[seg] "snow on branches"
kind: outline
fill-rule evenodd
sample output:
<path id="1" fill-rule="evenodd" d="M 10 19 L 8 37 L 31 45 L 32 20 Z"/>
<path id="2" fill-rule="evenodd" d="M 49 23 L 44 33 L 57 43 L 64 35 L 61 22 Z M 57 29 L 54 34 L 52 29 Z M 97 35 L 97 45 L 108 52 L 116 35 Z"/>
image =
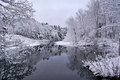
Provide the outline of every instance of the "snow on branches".
<path id="1" fill-rule="evenodd" d="M 32 17 L 34 10 L 32 8 L 32 4 L 30 3 L 26 0 L 21 0 L 23 1 L 19 0 L 0 0 L 0 19 L 2 22 L 0 23 L 11 24 L 15 22 L 13 21 L 15 21 L 22 18 L 28 18 Z"/>

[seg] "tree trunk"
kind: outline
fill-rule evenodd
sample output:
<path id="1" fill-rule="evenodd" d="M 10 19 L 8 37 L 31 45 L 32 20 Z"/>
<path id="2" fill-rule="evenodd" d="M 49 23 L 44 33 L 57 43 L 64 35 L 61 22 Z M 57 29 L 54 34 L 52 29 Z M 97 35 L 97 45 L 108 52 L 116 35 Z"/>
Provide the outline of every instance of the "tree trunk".
<path id="1" fill-rule="evenodd" d="M 120 55 L 120 38 L 119 40 L 119 57 Z"/>
<path id="2" fill-rule="evenodd" d="M 75 44 L 79 43 L 77 41 L 77 34 L 75 28 L 72 30 L 74 31 L 75 39 Z"/>

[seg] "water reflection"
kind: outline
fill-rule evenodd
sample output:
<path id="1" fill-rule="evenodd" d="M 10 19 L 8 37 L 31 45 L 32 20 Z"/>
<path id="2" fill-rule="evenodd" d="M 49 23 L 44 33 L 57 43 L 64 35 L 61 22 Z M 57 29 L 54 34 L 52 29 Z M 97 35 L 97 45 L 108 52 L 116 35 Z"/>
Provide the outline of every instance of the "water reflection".
<path id="1" fill-rule="evenodd" d="M 103 55 L 101 54 L 102 53 L 97 50 L 95 52 L 93 48 L 83 48 L 85 49 L 77 47 L 73 48 L 69 47 L 68 49 L 67 47 L 68 52 L 67 55 L 68 53 L 69 63 L 66 65 L 70 68 L 69 69 L 73 70 L 77 70 L 78 75 L 80 76 L 80 80 L 95 80 L 97 79 L 93 76 L 92 72 L 90 72 L 87 68 L 83 67 L 83 62 L 89 60 L 95 61 L 96 59 L 96 55 L 95 54 Z"/>
<path id="2" fill-rule="evenodd" d="M 35 72 L 35 67 L 33 66 L 28 66 L 25 64 L 11 64 L 7 61 L 4 59 L 5 60 L 0 60 L 0 65 L 1 63 L 0 68 L 0 80 L 21 80 L 26 76 L 32 75 L 31 74 L 34 70 Z"/>
<path id="3" fill-rule="evenodd" d="M 39 61 L 44 60 L 50 60 L 48 59 L 52 56 L 60 55 L 58 56 L 62 55 L 60 54 L 66 51 L 66 49 L 60 46 L 55 46 L 51 43 L 47 45 L 42 45 L 33 47 L 21 48 L 22 49 L 17 48 L 13 50 L 12 48 L 12 50 L 8 50 L 5 52 L 4 53 L 5 55 L 3 59 L 3 55 L 0 61 L 0 80 L 21 80 L 26 76 L 28 76 L 32 74 L 32 72 L 36 70 L 36 67 L 35 66 Z"/>
<path id="4" fill-rule="evenodd" d="M 55 45 L 52 43 L 51 43 L 47 45 L 42 45 L 38 46 L 23 48 L 17 48 L 13 50 L 7 50 L 4 54 L 4 58 L 1 58 L 0 63 L 0 79 L 3 80 L 22 80 L 24 79 L 27 80 L 27 78 L 25 79 L 25 77 L 36 74 L 38 74 L 41 71 L 39 70 L 38 70 L 39 72 L 36 72 L 37 68 L 35 68 L 39 66 L 38 63 L 46 61 L 50 61 L 51 62 L 46 63 L 48 67 L 50 64 L 47 64 L 54 61 L 52 60 L 56 61 L 56 63 L 52 63 L 51 65 L 56 65 L 61 64 L 60 65 L 65 67 L 66 68 L 59 67 L 57 68 L 61 70 L 60 71 L 69 72 L 69 78 L 60 78 L 63 80 L 69 79 L 70 80 L 76 79 L 77 80 L 96 80 L 96 79 L 93 75 L 88 69 L 83 67 L 83 62 L 89 60 L 94 61 L 96 60 L 96 56 L 100 56 L 99 55 L 103 57 L 108 53 L 104 47 L 100 48 L 99 48 L 96 46 L 86 48 L 78 47 L 64 47 Z M 58 62 L 57 59 L 50 60 L 50 58 L 57 56 L 57 58 L 63 54 L 65 54 L 68 56 L 64 56 L 65 60 L 63 60 L 63 57 L 59 57 L 60 60 Z M 68 73 L 67 72 L 64 76 L 68 77 Z M 41 74 L 44 75 L 48 72 L 45 72 Z M 39 68 L 42 69 L 46 69 L 43 67 Z M 51 75 L 54 72 L 54 71 L 51 71 Z M 52 80 L 59 80 L 56 78 Z M 39 80 L 40 80 L 40 78 L 36 78 Z M 58 76 L 54 76 L 54 77 L 58 77 L 59 78 Z M 59 63 L 63 62 L 62 63 L 62 64 Z M 60 73 L 59 71 L 57 72 Z M 78 75 L 75 74 L 77 73 Z M 72 75 L 74 74 L 75 76 Z M 49 69 L 48 71 L 50 71 Z M 39 77 L 38 75 L 37 77 Z M 34 74 L 33 73 L 34 71 Z"/>

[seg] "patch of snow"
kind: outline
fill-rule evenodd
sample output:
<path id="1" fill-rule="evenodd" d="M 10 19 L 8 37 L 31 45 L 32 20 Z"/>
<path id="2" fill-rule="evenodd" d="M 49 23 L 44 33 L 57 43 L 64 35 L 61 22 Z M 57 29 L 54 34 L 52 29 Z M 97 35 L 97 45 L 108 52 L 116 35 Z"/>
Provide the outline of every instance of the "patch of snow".
<path id="1" fill-rule="evenodd" d="M 5 37 L 7 43 L 9 43 L 7 47 L 7 49 L 13 49 L 23 46 L 29 47 L 36 46 L 41 44 L 45 44 L 49 43 L 49 40 L 37 40 L 29 38 L 23 36 L 12 34 L 8 35 L 6 35 L 6 39 Z"/>
<path id="2" fill-rule="evenodd" d="M 78 43 L 79 46 L 89 45 L 93 45 L 95 43 L 93 42 L 88 40 L 84 41 L 85 40 L 80 40 Z"/>
<path id="3" fill-rule="evenodd" d="M 79 43 L 69 42 L 63 41 L 59 41 L 55 43 L 56 45 L 69 46 L 74 47 L 87 45 L 93 45 L 93 43 L 91 42 L 85 43 L 87 42 L 80 40 L 82 41 L 77 42 Z"/>
<path id="4" fill-rule="evenodd" d="M 71 42 L 59 41 L 54 43 L 56 44 L 54 45 L 57 45 L 68 46 L 74 47 L 78 45 L 75 45 L 75 44 Z"/>

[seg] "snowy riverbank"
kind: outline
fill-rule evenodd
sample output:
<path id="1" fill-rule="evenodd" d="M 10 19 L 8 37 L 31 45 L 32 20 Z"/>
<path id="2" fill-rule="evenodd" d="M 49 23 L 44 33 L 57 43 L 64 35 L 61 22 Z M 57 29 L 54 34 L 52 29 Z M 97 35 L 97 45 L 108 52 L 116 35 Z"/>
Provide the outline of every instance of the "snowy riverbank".
<path id="1" fill-rule="evenodd" d="M 57 45 L 66 46 L 76 47 L 79 46 L 89 45 L 93 45 L 93 43 L 86 43 L 85 41 L 79 42 L 77 44 L 72 42 L 60 41 L 54 43 Z"/>
<path id="2" fill-rule="evenodd" d="M 100 47 L 107 45 L 105 46 L 114 47 L 118 47 L 119 42 L 118 41 L 116 42 L 112 41 L 114 40 L 108 39 L 98 39 L 97 41 L 93 41 L 89 40 L 90 41 L 82 40 L 78 41 L 80 42 L 75 43 L 71 41 L 63 41 L 65 40 L 61 41 L 55 42 L 56 45 L 69 46 L 75 47 L 80 46 L 78 47 L 82 46 L 80 47 L 84 46 L 82 47 L 87 46 L 97 45 L 102 46 Z"/>
<path id="3" fill-rule="evenodd" d="M 6 49 L 14 49 L 20 47 L 29 47 L 36 46 L 41 44 L 45 44 L 49 43 L 49 40 L 37 40 L 25 37 L 20 35 L 10 34 L 11 35 L 6 35 L 5 38 L 7 47 L 6 45 Z"/>
<path id="4" fill-rule="evenodd" d="M 6 60 L 11 61 L 17 63 L 19 63 L 21 59 L 22 59 L 26 56 L 31 54 L 31 51 L 29 54 L 29 50 L 34 51 L 34 48 L 32 47 L 42 45 L 47 45 L 49 42 L 49 40 L 38 40 L 25 37 L 20 35 L 12 34 L 8 34 L 4 36 L 5 42 L 5 49 L 4 47 L 3 52 L 4 53 L 0 54 L 0 59 L 1 59 L 5 58 Z"/>

